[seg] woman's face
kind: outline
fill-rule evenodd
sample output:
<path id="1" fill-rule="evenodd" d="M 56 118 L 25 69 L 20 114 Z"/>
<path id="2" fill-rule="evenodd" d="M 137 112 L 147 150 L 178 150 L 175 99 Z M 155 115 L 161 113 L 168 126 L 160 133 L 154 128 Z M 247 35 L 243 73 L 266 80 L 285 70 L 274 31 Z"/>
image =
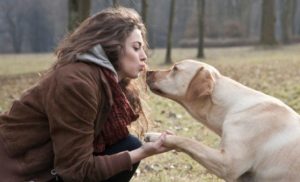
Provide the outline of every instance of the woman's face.
<path id="1" fill-rule="evenodd" d="M 119 69 L 118 71 L 119 81 L 125 78 L 136 78 L 140 75 L 138 74 L 145 69 L 146 65 L 147 56 L 144 50 L 144 43 L 142 35 L 140 30 L 138 29 L 134 29 L 130 34 L 125 41 L 125 46 L 124 53 L 121 53 L 119 61 Z"/>

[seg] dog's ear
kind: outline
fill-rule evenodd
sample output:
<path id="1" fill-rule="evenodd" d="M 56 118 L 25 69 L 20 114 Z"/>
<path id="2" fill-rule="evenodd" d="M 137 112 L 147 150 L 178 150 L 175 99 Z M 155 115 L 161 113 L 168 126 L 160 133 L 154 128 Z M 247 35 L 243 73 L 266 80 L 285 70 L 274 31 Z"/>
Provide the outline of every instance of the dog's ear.
<path id="1" fill-rule="evenodd" d="M 214 85 L 214 80 L 212 75 L 209 70 L 207 70 L 203 67 L 201 67 L 197 72 L 191 81 L 187 90 L 187 97 L 190 101 L 191 98 L 192 100 L 195 99 L 211 95 Z"/>

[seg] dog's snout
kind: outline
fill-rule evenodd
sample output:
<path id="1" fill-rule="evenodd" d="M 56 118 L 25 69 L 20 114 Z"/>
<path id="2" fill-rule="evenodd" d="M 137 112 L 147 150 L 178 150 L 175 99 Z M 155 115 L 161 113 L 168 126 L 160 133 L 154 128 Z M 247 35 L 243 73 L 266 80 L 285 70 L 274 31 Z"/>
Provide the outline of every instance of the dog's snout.
<path id="1" fill-rule="evenodd" d="M 151 82 L 153 82 L 154 78 L 153 80 L 154 75 L 154 71 L 147 71 L 146 74 L 146 80 L 149 85 Z"/>

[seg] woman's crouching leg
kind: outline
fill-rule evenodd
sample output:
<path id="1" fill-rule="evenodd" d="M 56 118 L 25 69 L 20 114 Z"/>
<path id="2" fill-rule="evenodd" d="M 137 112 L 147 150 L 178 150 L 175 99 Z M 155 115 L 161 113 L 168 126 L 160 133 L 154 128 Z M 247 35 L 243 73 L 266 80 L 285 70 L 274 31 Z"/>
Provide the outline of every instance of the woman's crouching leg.
<path id="1" fill-rule="evenodd" d="M 105 155 L 109 155 L 124 151 L 128 150 L 129 151 L 135 150 L 136 149 L 142 146 L 142 144 L 140 140 L 136 137 L 132 135 L 129 135 L 129 136 L 123 139 L 117 143 L 106 148 L 104 152 L 102 153 Z M 105 182 L 128 182 L 133 176 L 135 172 L 138 167 L 139 163 L 137 163 L 133 165 L 131 170 L 129 171 L 124 171 L 117 174 L 106 180 Z"/>

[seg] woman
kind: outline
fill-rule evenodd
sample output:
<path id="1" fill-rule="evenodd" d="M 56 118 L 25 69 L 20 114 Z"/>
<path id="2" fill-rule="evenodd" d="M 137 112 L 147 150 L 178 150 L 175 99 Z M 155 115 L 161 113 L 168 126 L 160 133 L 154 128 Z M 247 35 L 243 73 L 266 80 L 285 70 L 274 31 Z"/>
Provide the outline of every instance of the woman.
<path id="1" fill-rule="evenodd" d="M 145 52 L 147 47 L 145 27 L 139 16 L 134 10 L 123 8 L 107 9 L 85 20 L 76 30 L 60 43 L 56 52 L 57 61 L 54 65 L 36 85 L 22 94 L 21 98 L 13 102 L 11 109 L 6 113 L 0 116 L 0 159 L 2 164 L 0 168 L 0 179 L 4 181 L 60 181 L 129 181 L 138 165 L 139 161 L 152 155 L 164 152 L 169 150 L 162 145 L 162 141 L 142 145 L 137 138 L 129 134 L 127 125 L 136 120 L 140 115 L 144 117 L 137 88 L 129 81 L 138 77 L 140 73 L 145 69 L 147 57 Z"/>

